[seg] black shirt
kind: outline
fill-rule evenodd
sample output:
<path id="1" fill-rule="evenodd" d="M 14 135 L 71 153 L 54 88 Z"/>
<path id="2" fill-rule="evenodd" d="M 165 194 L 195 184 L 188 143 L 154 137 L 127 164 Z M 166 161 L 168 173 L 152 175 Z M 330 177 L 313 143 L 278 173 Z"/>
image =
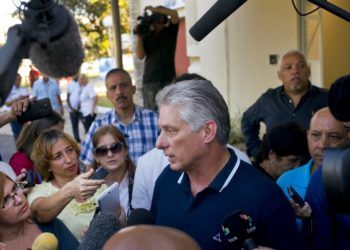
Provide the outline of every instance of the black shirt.
<path id="1" fill-rule="evenodd" d="M 156 35 L 153 30 L 150 35 L 143 37 L 143 44 L 146 55 L 145 65 L 143 79 L 143 84 L 157 83 L 162 84 L 158 87 L 163 87 L 172 80 L 175 75 L 175 65 L 174 61 L 176 45 L 178 29 L 178 23 L 174 24 L 170 23 L 170 25 L 164 28 Z"/>
<path id="2" fill-rule="evenodd" d="M 266 126 L 266 130 L 267 132 L 276 125 L 283 124 L 289 122 L 295 122 L 304 129 L 307 130 L 312 116 L 316 111 L 328 105 L 328 91 L 310 84 L 310 87 L 308 91 L 301 99 L 297 106 L 295 108 L 292 101 L 284 91 L 283 86 L 278 87 L 274 89 L 269 89 L 249 108 L 243 114 L 241 126 L 247 148 L 247 152 L 249 156 L 257 157 L 261 142 L 259 138 L 260 122 L 263 122 Z"/>

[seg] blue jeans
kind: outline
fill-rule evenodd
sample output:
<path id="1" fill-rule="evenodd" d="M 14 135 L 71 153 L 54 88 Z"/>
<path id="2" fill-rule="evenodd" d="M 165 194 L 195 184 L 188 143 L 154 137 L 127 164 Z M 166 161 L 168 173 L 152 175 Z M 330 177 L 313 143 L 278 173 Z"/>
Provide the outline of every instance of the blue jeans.
<path id="1" fill-rule="evenodd" d="M 15 141 L 16 141 L 19 135 L 22 128 L 22 124 L 20 124 L 20 123 L 16 121 L 11 121 L 13 122 L 10 122 L 11 127 Z"/>

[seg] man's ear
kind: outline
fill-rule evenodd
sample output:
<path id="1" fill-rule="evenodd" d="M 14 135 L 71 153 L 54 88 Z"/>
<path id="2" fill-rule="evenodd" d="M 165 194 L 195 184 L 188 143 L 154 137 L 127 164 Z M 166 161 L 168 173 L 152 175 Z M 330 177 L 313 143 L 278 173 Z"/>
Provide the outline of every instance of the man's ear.
<path id="1" fill-rule="evenodd" d="M 272 160 L 276 160 L 277 156 L 275 152 L 272 150 L 270 150 L 268 154 L 268 157 L 270 161 Z"/>
<path id="2" fill-rule="evenodd" d="M 282 81 L 281 76 L 280 70 L 278 70 L 277 73 L 278 79 Z"/>
<path id="3" fill-rule="evenodd" d="M 216 138 L 217 130 L 217 125 L 215 121 L 211 120 L 209 120 L 204 124 L 202 129 L 203 131 L 203 138 L 205 143 L 208 143 L 212 141 Z"/>

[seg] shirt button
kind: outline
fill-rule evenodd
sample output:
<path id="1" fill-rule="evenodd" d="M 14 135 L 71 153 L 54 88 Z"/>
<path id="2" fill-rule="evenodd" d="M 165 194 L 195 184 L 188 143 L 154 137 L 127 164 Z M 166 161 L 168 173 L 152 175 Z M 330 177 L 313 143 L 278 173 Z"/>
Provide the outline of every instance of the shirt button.
<path id="1" fill-rule="evenodd" d="M 296 116 L 294 112 L 292 115 L 294 118 Z"/>
<path id="2" fill-rule="evenodd" d="M 292 103 L 292 100 L 289 100 L 289 103 Z"/>

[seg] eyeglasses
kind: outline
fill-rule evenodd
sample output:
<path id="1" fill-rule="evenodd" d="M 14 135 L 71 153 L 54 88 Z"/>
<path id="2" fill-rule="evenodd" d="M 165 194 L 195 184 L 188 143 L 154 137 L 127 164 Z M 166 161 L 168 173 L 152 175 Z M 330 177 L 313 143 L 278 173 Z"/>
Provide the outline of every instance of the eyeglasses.
<path id="1" fill-rule="evenodd" d="M 8 195 L 4 198 L 3 205 L 3 209 L 7 208 L 11 206 L 15 200 L 15 196 L 19 194 L 19 193 L 23 193 L 24 187 L 24 185 L 20 183 L 16 183 L 14 187 L 13 188 L 12 193 Z"/>
<path id="2" fill-rule="evenodd" d="M 98 156 L 102 157 L 107 155 L 110 150 L 112 154 L 120 153 L 123 149 L 124 147 L 122 142 L 117 141 L 109 147 L 103 146 L 98 147 L 94 149 L 94 153 Z"/>

